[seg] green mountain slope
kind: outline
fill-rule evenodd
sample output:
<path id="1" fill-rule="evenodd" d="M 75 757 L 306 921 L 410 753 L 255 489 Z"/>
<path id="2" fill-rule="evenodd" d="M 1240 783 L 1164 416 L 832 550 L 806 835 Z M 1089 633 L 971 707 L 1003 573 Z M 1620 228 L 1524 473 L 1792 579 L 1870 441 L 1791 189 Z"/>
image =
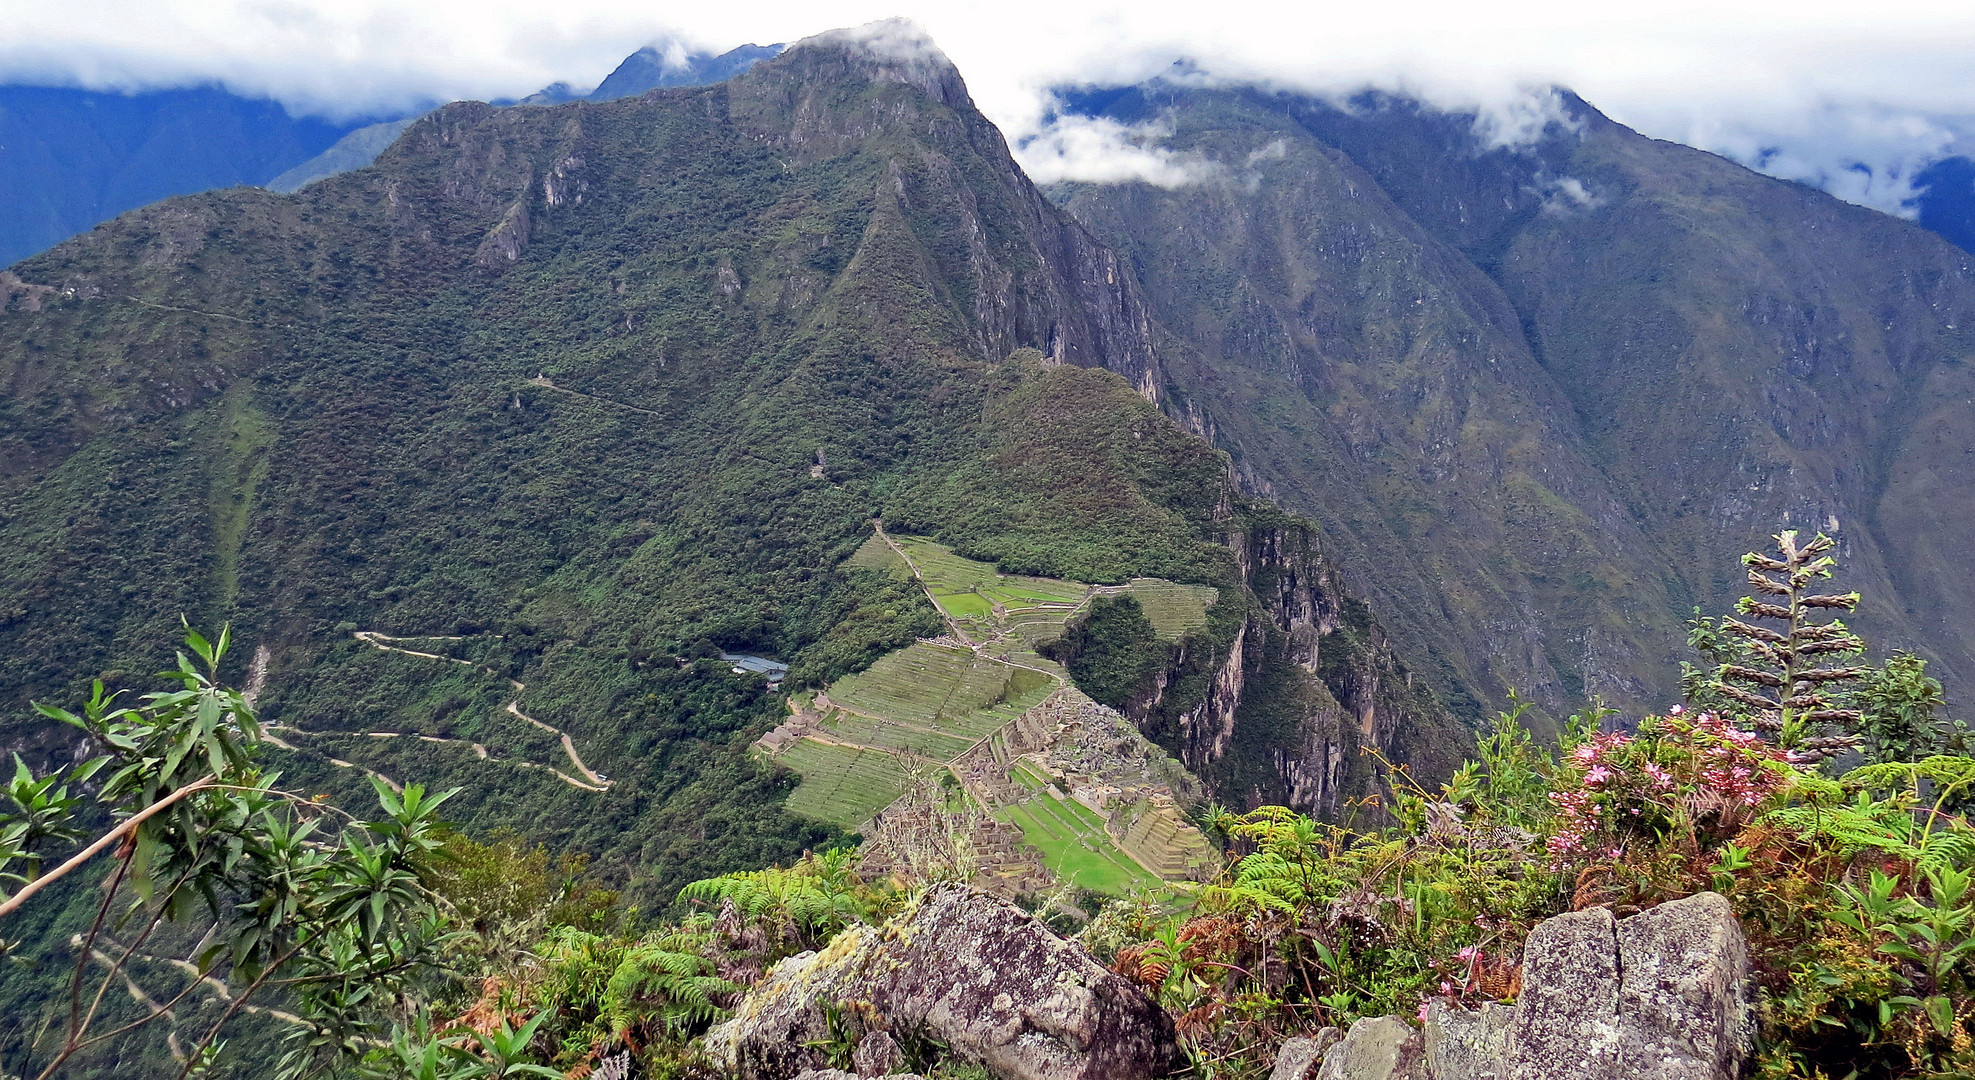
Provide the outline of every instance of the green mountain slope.
<path id="1" fill-rule="evenodd" d="M 1163 87 L 1111 96 L 1102 107 L 1123 121 L 1161 119 L 1174 129 L 1167 145 L 1217 164 L 1210 182 L 1169 190 L 1142 185 L 1066 186 L 1054 196 L 1133 262 L 1157 318 L 1176 338 L 1166 349 L 1169 409 L 1235 455 L 1245 484 L 1323 522 L 1337 555 L 1399 634 L 1406 658 L 1453 696 L 1495 701 L 1515 687 L 1557 712 L 1595 695 L 1640 708 L 1670 701 L 1683 619 L 1694 605 L 1717 610 L 1737 596 L 1736 557 L 1782 526 L 1826 529 L 1843 537 L 1850 584 L 1869 596 L 1859 624 L 1884 647 L 1920 647 L 1956 677 L 1975 656 L 1950 614 L 1968 587 L 1958 567 L 1968 496 L 1958 465 L 1975 426 L 1962 382 L 1975 294 L 1966 255 L 1916 227 L 1622 128 L 1574 99 L 1535 143 L 1496 148 L 1478 136 L 1474 118 L 1371 95 L 1342 107 L 1289 94 Z"/>
<path id="2" fill-rule="evenodd" d="M 180 617 L 238 627 L 238 672 L 289 746 L 280 767 L 327 790 L 360 786 L 363 772 L 465 785 L 460 815 L 599 853 L 655 889 L 721 869 L 787 858 L 832 831 L 781 809 L 793 778 L 750 763 L 744 750 L 783 713 L 757 677 L 694 659 L 726 649 L 789 660 L 789 685 L 819 685 L 939 627 L 923 597 L 885 574 L 842 567 L 879 515 L 1012 570 L 1102 582 L 1156 576 L 1222 590 L 1207 628 L 1153 654 L 1134 715 L 1236 797 L 1295 790 L 1309 806 L 1336 806 L 1359 738 L 1455 746 L 1459 730 L 1408 681 L 1367 620 L 1319 617 L 1348 605 L 1304 526 L 1233 494 L 1224 458 L 1141 399 L 1156 370 L 1148 316 L 1116 259 L 1033 190 L 943 57 L 895 26 L 815 39 L 723 85 L 549 108 L 452 105 L 420 120 L 372 167 L 325 180 L 292 197 L 238 189 L 158 203 L 15 268 L 0 321 L 0 687 L 10 718 L 94 671 L 128 685 L 156 667 Z M 60 734 L 16 721 L 10 743 L 57 752 Z M 1302 537 L 1292 557 L 1255 553 L 1260 531 Z M 1303 575 L 1265 598 L 1242 584 Z"/>

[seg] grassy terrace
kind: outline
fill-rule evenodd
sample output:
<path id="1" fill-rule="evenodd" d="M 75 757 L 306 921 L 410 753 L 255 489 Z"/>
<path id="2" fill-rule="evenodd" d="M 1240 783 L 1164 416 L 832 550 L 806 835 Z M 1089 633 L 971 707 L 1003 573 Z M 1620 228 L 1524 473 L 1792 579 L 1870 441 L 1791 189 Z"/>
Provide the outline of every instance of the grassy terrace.
<path id="1" fill-rule="evenodd" d="M 884 571 L 902 579 L 911 577 L 911 568 L 903 558 L 881 537 L 874 532 L 844 564 L 858 568 Z"/>
<path id="2" fill-rule="evenodd" d="M 907 751 L 940 761 L 948 761 L 965 751 L 976 740 L 837 711 L 831 715 L 820 725 L 836 739 L 869 747 L 882 747 Z"/>
<path id="3" fill-rule="evenodd" d="M 789 796 L 788 810 L 854 830 L 878 811 L 902 795 L 913 779 L 904 758 L 881 751 L 832 745 L 812 739 L 800 740 L 779 755 L 778 760 L 801 773 L 803 783 Z"/>
<path id="4" fill-rule="evenodd" d="M 1055 628 L 1059 631 L 1065 616 L 1088 595 L 1089 587 L 1075 582 L 1001 574 L 992 565 L 954 554 L 950 548 L 919 536 L 894 538 L 918 569 L 926 585 L 942 609 L 954 618 L 992 620 L 996 604 L 1009 616 L 1042 614 L 1053 607 Z"/>
<path id="5" fill-rule="evenodd" d="M 1096 814 L 1080 804 L 1043 792 L 1020 804 L 1002 808 L 998 814 L 1022 829 L 1025 842 L 1042 852 L 1044 865 L 1062 881 L 1100 892 L 1121 896 L 1135 889 L 1155 889 L 1163 883 L 1118 849 L 1105 832 L 1102 821 Z"/>
<path id="6" fill-rule="evenodd" d="M 1164 640 L 1175 641 L 1189 633 L 1206 630 L 1207 611 L 1218 598 L 1218 590 L 1207 586 L 1183 585 L 1162 579 L 1138 578 L 1131 581 L 1126 591 L 1138 601 L 1158 637 Z"/>
<path id="7" fill-rule="evenodd" d="M 856 711 L 965 738 L 969 743 L 1000 728 L 1043 699 L 1054 688 L 1047 675 L 976 656 L 969 650 L 921 642 L 887 655 L 865 671 L 845 677 L 829 688 L 830 700 Z"/>

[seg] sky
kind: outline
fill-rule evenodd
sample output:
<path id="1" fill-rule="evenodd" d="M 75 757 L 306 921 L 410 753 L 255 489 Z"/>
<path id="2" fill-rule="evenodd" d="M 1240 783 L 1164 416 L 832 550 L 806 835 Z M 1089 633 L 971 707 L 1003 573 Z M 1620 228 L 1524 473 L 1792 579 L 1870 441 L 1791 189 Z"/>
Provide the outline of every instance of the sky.
<path id="1" fill-rule="evenodd" d="M 607 0 L 0 0 L 0 81 L 129 90 L 222 82 L 235 92 L 276 97 L 295 111 L 346 117 L 390 113 L 436 99 L 519 97 L 557 80 L 592 87 L 628 52 L 666 39 L 717 52 L 747 42 L 766 44 L 899 15 L 915 20 L 956 63 L 981 109 L 1001 126 L 1037 179 L 1139 177 L 1184 183 L 1187 171 L 1158 149 L 1156 132 L 1051 118 L 1052 87 L 1140 81 L 1183 59 L 1215 77 L 1337 95 L 1373 86 L 1483 113 L 1486 132 L 1505 142 L 1543 114 L 1549 86 L 1569 87 L 1614 118 L 1653 136 L 1689 143 L 1888 212 L 1904 213 L 1914 171 L 1936 158 L 1975 148 L 1975 3 L 1665 2 L 1334 0 L 1245 3 L 1090 0 L 762 0 L 723 4 Z"/>

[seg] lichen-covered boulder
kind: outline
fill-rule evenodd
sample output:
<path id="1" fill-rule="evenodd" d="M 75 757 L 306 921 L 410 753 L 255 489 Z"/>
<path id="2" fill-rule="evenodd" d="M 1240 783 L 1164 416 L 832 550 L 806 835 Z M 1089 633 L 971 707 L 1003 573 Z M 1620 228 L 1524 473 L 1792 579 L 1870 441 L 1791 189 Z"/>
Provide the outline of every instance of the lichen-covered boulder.
<path id="1" fill-rule="evenodd" d="M 1328 1051 L 1316 1076 L 1318 1080 L 1427 1080 L 1425 1049 L 1421 1033 L 1398 1017 L 1364 1017 L 1351 1025 L 1343 1040 Z"/>
<path id="2" fill-rule="evenodd" d="M 1015 906 L 959 885 L 935 886 L 883 927 L 861 927 L 845 932 L 818 953 L 804 954 L 777 965 L 737 1006 L 734 1017 L 710 1031 L 705 1044 L 712 1059 L 741 1080 L 786 1080 L 827 1064 L 813 1044 L 829 1038 L 824 1009 L 850 1002 L 895 1030 L 919 1025 L 961 1057 L 980 1063 L 1005 1080 L 1152 1080 L 1185 1065 L 1171 1019 L 1138 989 Z"/>
<path id="3" fill-rule="evenodd" d="M 1599 908 L 1559 915 L 1536 926 L 1523 946 L 1523 988 L 1514 1008 L 1504 1056 L 1505 1074 L 1535 1078 L 1600 1077 L 1617 1075 L 1621 1062 L 1618 1011 L 1620 970 L 1613 916 L 1607 909 Z"/>
<path id="4" fill-rule="evenodd" d="M 1625 1063 L 1638 1075 L 1664 1076 L 1674 1080 L 1711 1080 L 1738 1076 L 1751 1048 L 1753 987 L 1746 939 L 1727 899 L 1716 893 L 1707 892 L 1659 906 L 1615 923 L 1621 968 L 1618 1009 L 1625 1040 Z"/>
<path id="5" fill-rule="evenodd" d="M 1423 1034 L 1429 1075 L 1436 1080 L 1512 1080 L 1503 1071 L 1509 1027 L 1516 1013 L 1515 1007 L 1489 1002 L 1474 1010 L 1463 1009 L 1439 999 L 1427 1005 Z"/>
<path id="6" fill-rule="evenodd" d="M 866 1033 L 858 1042 L 853 1055 L 854 1070 L 859 1077 L 867 1078 L 892 1076 L 898 1073 L 903 1060 L 902 1048 L 887 1031 L 877 1030 Z"/>

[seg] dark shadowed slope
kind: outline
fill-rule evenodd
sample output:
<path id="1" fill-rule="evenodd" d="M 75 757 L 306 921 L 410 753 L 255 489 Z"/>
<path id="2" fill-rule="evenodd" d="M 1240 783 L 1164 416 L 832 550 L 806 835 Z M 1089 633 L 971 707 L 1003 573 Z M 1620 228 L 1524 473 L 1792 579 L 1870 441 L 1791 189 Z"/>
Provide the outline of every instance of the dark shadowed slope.
<path id="1" fill-rule="evenodd" d="M 292 117 L 276 101 L 242 98 L 215 86 L 127 95 L 62 88 L 0 86 L 0 209 L 0 266 L 45 249 L 116 214 L 168 196 L 242 184 L 257 184 L 325 150 L 356 125 Z"/>

